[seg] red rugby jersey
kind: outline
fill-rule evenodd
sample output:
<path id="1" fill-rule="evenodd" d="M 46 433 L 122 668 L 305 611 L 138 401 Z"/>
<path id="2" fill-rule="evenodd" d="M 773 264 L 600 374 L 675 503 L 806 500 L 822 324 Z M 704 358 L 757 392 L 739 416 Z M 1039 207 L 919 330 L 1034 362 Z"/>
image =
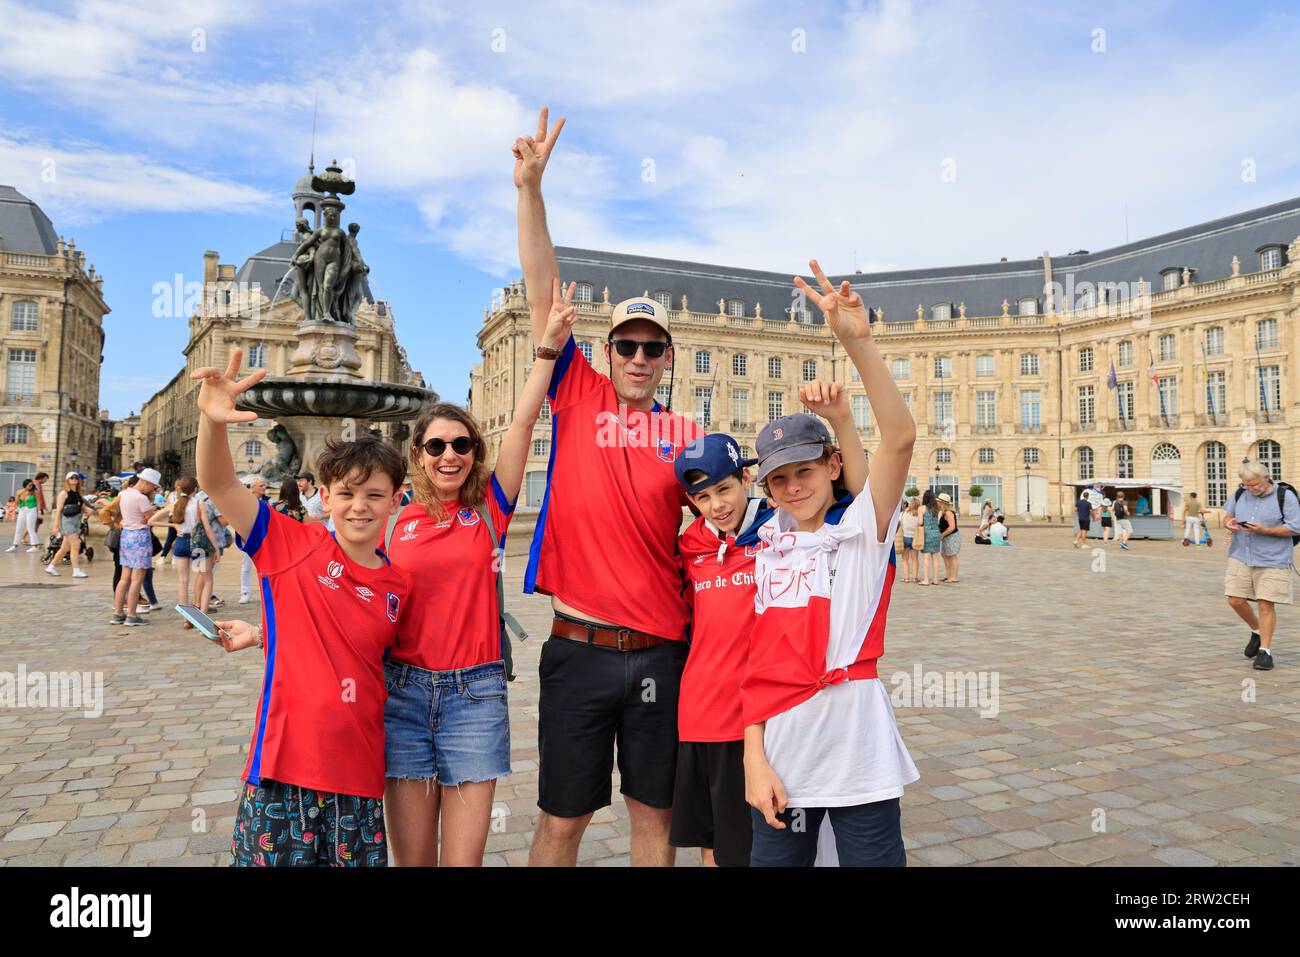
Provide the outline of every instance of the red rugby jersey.
<path id="1" fill-rule="evenodd" d="M 444 504 L 449 518 L 436 522 L 419 502 L 410 503 L 401 513 L 389 544 L 389 555 L 396 566 L 408 572 L 420 586 L 414 591 L 403 614 L 396 643 L 389 657 L 427 670 L 440 671 L 460 669 L 501 660 L 499 609 L 496 588 L 497 548 L 504 548 L 505 534 L 514 508 L 493 474 L 485 503 L 500 541 L 493 542 L 486 523 L 476 509 L 460 507 L 458 502 Z"/>
<path id="2" fill-rule="evenodd" d="M 523 591 L 551 594 L 586 614 L 668 639 L 684 640 L 690 614 L 677 549 L 683 507 L 690 504 L 675 477 L 673 464 L 682 447 L 704 433 L 694 423 L 655 404 L 650 413 L 621 407 L 610 378 L 593 370 L 571 336 L 556 364 L 548 392 L 552 408 L 552 440 L 546 492 L 531 546 Z"/>
<path id="3" fill-rule="evenodd" d="M 678 708 L 679 740 L 693 742 L 718 742 L 744 739 L 740 687 L 745 671 L 750 637 L 757 618 L 755 607 L 755 557 L 762 546 L 753 533 L 772 514 L 762 499 L 750 499 L 739 536 L 721 537 L 718 529 L 701 516 L 683 532 L 679 544 L 693 606 L 690 650 L 681 681 Z"/>
<path id="4" fill-rule="evenodd" d="M 385 560 L 379 569 L 364 568 L 350 560 L 322 523 L 302 524 L 273 510 L 263 500 L 247 540 L 237 540 L 238 547 L 255 561 L 261 589 L 266 663 L 255 728 L 243 778 L 256 785 L 262 778 L 323 791 L 378 798 L 383 796 L 385 764 L 383 655 L 394 640 L 411 590 L 410 576 Z"/>

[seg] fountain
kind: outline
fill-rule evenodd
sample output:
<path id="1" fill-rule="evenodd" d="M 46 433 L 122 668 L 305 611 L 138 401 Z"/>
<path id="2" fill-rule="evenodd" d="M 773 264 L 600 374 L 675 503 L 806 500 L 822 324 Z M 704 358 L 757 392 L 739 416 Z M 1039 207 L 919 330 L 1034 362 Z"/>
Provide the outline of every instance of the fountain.
<path id="1" fill-rule="evenodd" d="M 313 468 L 315 457 L 329 436 L 352 438 L 346 426 L 340 431 L 340 419 L 388 423 L 414 419 L 422 406 L 436 399 L 434 392 L 412 385 L 363 379 L 362 361 L 356 350 L 356 310 L 366 295 L 368 270 L 357 241 L 358 224 L 350 223 L 346 232 L 338 225 L 344 206 L 338 195 L 351 195 L 356 184 L 343 176 L 337 161 L 322 174 L 312 174 L 311 188 L 327 197 L 320 201 L 322 223 L 312 231 L 303 220 L 298 223 L 297 245 L 284 281 L 292 281 L 292 297 L 303 313 L 295 334 L 298 340 L 287 375 L 266 378 L 240 396 L 237 407 L 277 421 L 271 436 L 278 454 L 263 465 L 261 474 L 274 484 L 301 468 Z"/>

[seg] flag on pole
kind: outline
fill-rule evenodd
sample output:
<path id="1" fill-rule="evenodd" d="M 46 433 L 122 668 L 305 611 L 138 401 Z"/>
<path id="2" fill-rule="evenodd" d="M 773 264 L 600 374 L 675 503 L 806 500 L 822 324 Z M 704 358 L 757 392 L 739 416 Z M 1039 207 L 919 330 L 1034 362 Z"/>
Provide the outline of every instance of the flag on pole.
<path id="1" fill-rule="evenodd" d="M 1163 420 L 1166 416 L 1163 392 L 1160 388 L 1160 380 L 1157 371 L 1153 353 L 1149 349 L 1149 377 L 1155 385 L 1160 409 L 1160 414 Z"/>
<path id="2" fill-rule="evenodd" d="M 1260 356 L 1259 339 L 1257 334 L 1255 343 L 1257 360 L 1257 378 L 1259 386 L 1261 408 L 1267 418 L 1269 411 L 1267 392 L 1262 374 L 1262 361 Z"/>
<path id="3" fill-rule="evenodd" d="M 1114 390 L 1118 388 L 1118 384 L 1117 375 L 1113 360 L 1111 360 L 1110 369 L 1107 381 L 1107 387 Z"/>
<path id="4" fill-rule="evenodd" d="M 1206 395 L 1207 411 L 1210 416 L 1216 416 L 1213 393 L 1210 387 L 1210 371 L 1208 365 L 1208 357 L 1205 346 L 1204 339 L 1200 344 L 1203 357 L 1203 369 Z"/>

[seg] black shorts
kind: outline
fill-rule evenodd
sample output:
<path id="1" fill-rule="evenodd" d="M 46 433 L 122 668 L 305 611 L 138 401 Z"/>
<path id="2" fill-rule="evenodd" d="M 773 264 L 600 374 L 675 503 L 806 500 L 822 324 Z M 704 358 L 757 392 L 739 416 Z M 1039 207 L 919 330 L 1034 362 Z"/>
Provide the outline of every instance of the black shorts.
<path id="1" fill-rule="evenodd" d="M 749 867 L 753 832 L 749 806 L 746 801 L 743 763 L 744 741 L 738 740 L 725 742 L 683 742 L 679 744 L 669 840 L 673 846 L 710 848 L 719 867 Z"/>
<path id="2" fill-rule="evenodd" d="M 668 809 L 672 805 L 677 746 L 677 710 L 680 681 L 688 649 L 685 641 L 667 641 L 647 649 L 625 652 L 552 636 L 543 645 L 539 666 L 540 688 L 538 723 L 539 771 L 539 809 L 558 817 L 580 817 L 612 803 L 612 776 L 616 747 L 622 794 L 653 808 Z"/>
<path id="3" fill-rule="evenodd" d="M 1112 519 L 1103 517 L 1101 521 L 1103 528 L 1108 528 L 1112 527 Z"/>
<path id="4" fill-rule="evenodd" d="M 1080 530 L 1086 532 L 1090 529 L 1091 518 L 1084 519 L 1084 518 L 1079 519 L 1079 524 Z"/>

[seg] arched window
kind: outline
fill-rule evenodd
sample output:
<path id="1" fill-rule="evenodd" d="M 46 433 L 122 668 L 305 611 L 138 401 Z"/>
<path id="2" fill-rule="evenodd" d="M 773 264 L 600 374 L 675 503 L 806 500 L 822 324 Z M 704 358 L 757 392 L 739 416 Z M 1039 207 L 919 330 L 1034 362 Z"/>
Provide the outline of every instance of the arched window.
<path id="1" fill-rule="evenodd" d="M 1205 453 L 1206 504 L 1211 507 L 1220 507 L 1225 503 L 1227 496 L 1227 449 L 1222 443 L 1213 441 L 1206 444 Z"/>
<path id="2" fill-rule="evenodd" d="M 1260 267 L 1261 271 L 1271 270 L 1280 268 L 1283 263 L 1283 247 L 1274 245 L 1263 247 L 1259 250 L 1260 258 Z"/>
<path id="3" fill-rule="evenodd" d="M 940 321 L 952 319 L 952 304 L 946 302 L 933 304 L 930 311 L 930 317 L 932 321 Z"/>
<path id="4" fill-rule="evenodd" d="M 263 453 L 263 447 L 260 440 L 250 439 L 244 444 L 244 453 L 246 457 L 256 459 L 261 457 Z"/>
<path id="5" fill-rule="evenodd" d="M 1018 303 L 1018 313 L 1023 316 L 1034 315 L 1038 314 L 1038 300 L 1034 297 L 1022 297 Z"/>
<path id="6" fill-rule="evenodd" d="M 1078 453 L 1078 478 L 1081 480 L 1091 480 L 1094 476 L 1094 453 L 1091 447 L 1084 446 L 1079 448 Z"/>
<path id="7" fill-rule="evenodd" d="M 36 302 L 23 300 L 14 302 L 12 308 L 11 331 L 36 331 L 38 327 L 38 311 Z"/>
<path id="8" fill-rule="evenodd" d="M 744 317 L 745 302 L 740 299 L 729 299 L 726 303 L 726 312 L 728 316 L 735 317 Z"/>
<path id="9" fill-rule="evenodd" d="M 654 293 L 652 298 L 666 309 L 672 309 L 672 297 L 670 292 L 661 290 Z"/>
<path id="10" fill-rule="evenodd" d="M 593 287 L 591 283 L 583 281 L 577 282 L 574 297 L 574 301 L 579 302 L 593 302 Z"/>
<path id="11" fill-rule="evenodd" d="M 1134 475 L 1134 455 L 1132 446 L 1124 444 L 1116 447 L 1116 474 L 1119 479 L 1132 479 Z"/>
<path id="12" fill-rule="evenodd" d="M 29 430 L 27 426 L 23 424 L 7 424 L 4 428 L 4 444 L 27 444 L 29 440 Z"/>
<path id="13" fill-rule="evenodd" d="M 1272 440 L 1261 440 L 1258 444 L 1256 457 L 1259 463 L 1267 468 L 1273 481 L 1282 481 L 1282 455 L 1280 443 Z"/>

